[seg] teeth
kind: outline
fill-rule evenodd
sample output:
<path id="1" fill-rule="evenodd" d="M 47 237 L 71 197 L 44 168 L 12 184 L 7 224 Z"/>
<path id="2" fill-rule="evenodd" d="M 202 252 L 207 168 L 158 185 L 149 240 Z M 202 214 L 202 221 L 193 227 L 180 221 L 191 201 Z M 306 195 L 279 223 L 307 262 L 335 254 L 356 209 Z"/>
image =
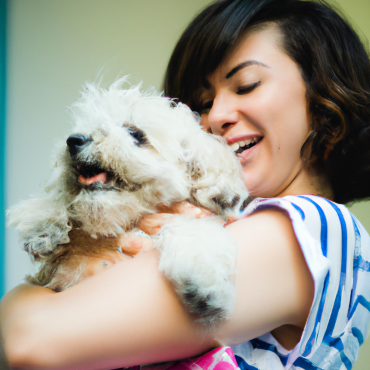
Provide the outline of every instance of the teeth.
<path id="1" fill-rule="evenodd" d="M 233 150 L 234 151 L 238 150 L 241 146 L 242 147 L 249 145 L 258 141 L 258 139 L 256 136 L 255 138 L 243 140 L 234 143 L 229 145 Z"/>
<path id="2" fill-rule="evenodd" d="M 237 142 L 230 145 L 230 146 L 233 150 L 234 151 L 238 150 L 239 148 L 239 143 Z"/>

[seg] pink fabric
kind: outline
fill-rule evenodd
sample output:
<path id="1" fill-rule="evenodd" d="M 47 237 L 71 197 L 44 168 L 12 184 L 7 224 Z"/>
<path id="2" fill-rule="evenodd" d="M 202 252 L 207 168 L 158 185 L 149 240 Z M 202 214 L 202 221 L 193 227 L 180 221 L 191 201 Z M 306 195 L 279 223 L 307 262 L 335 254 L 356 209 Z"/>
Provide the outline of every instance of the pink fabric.
<path id="1" fill-rule="evenodd" d="M 235 358 L 231 348 L 229 347 L 219 347 L 208 352 L 198 357 L 178 361 L 169 363 L 161 364 L 153 364 L 141 366 L 136 366 L 128 369 L 131 370 L 199 370 L 240 370 L 238 366 Z"/>
<path id="2" fill-rule="evenodd" d="M 199 357 L 180 361 L 174 364 L 171 368 L 171 370 L 197 370 L 195 369 L 204 370 L 239 370 L 238 366 L 233 353 L 230 347 L 221 347 L 210 351 Z"/>

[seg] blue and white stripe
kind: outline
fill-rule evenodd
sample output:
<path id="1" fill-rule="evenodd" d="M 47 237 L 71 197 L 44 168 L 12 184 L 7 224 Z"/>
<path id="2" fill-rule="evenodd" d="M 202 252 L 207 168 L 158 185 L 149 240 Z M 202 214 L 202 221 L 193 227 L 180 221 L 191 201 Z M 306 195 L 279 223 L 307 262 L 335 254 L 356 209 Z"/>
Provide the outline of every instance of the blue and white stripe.
<path id="1" fill-rule="evenodd" d="M 269 333 L 243 344 L 233 347 L 240 367 L 247 370 L 280 370 L 284 369 L 299 370 L 349 370 L 357 358 L 360 347 L 367 335 L 370 317 L 370 237 L 364 228 L 345 206 L 337 204 L 324 198 L 310 195 L 288 196 L 283 198 L 259 199 L 254 200 L 243 213 L 243 218 L 257 210 L 269 207 L 277 207 L 284 210 L 289 214 L 296 236 L 314 280 L 315 288 L 314 298 L 310 313 L 300 341 L 292 351 L 287 351 Z"/>

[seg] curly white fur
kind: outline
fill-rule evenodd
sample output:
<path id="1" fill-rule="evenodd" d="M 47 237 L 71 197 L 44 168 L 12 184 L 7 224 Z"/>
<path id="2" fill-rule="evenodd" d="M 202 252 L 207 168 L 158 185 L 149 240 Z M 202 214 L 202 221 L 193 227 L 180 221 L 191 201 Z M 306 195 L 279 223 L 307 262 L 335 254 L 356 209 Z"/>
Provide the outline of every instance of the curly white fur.
<path id="1" fill-rule="evenodd" d="M 17 228 L 24 248 L 37 260 L 47 261 L 50 255 L 69 241 L 68 234 L 73 225 L 92 235 L 116 236 L 135 228 L 139 219 L 146 214 L 156 213 L 158 204 L 169 206 L 174 203 L 186 200 L 206 208 L 219 215 L 228 212 L 238 212 L 248 195 L 243 183 L 242 173 L 235 155 L 222 138 L 205 133 L 201 128 L 193 112 L 184 104 L 177 104 L 153 91 L 142 94 L 139 86 L 123 89 L 124 79 L 120 79 L 106 90 L 92 84 L 87 84 L 79 99 L 72 108 L 74 126 L 72 132 L 84 138 L 83 144 L 68 150 L 65 146 L 57 152 L 54 172 L 47 185 L 45 196 L 24 201 L 10 209 L 7 222 Z M 222 318 L 230 312 L 233 294 L 232 281 L 236 249 L 234 243 L 223 228 L 213 220 L 190 220 L 184 217 L 167 226 L 155 237 L 156 245 L 161 252 L 160 268 L 172 283 L 188 308 L 209 322 Z M 98 171 L 107 173 L 107 182 L 83 183 L 89 171 Z"/>

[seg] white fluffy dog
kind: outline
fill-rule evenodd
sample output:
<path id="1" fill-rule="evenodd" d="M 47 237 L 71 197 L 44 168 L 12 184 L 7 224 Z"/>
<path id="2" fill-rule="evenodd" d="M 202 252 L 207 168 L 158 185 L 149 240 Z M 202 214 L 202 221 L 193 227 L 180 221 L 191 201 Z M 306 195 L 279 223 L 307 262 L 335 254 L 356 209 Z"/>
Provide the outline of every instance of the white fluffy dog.
<path id="1" fill-rule="evenodd" d="M 142 94 L 139 87 L 121 88 L 126 79 L 120 79 L 107 90 L 88 83 L 72 109 L 74 122 L 73 133 L 67 140 L 67 145 L 58 151 L 53 174 L 46 187 L 46 195 L 22 202 L 9 210 L 9 224 L 17 228 L 25 250 L 41 263 L 41 267 L 35 277 L 29 277 L 29 281 L 58 291 L 66 289 L 81 280 L 84 275 L 86 259 L 117 248 L 116 238 L 125 233 L 134 231 L 143 215 L 158 213 L 158 206 L 169 206 L 184 201 L 206 208 L 215 214 L 225 216 L 226 212 L 238 213 L 248 196 L 243 183 L 240 166 L 232 150 L 223 139 L 206 133 L 202 130 L 196 117 L 186 105 L 175 103 L 153 91 Z M 234 292 L 233 279 L 235 268 L 236 246 L 225 230 L 215 218 L 194 219 L 186 216 L 177 216 L 153 237 L 153 244 L 160 252 L 159 268 L 172 284 L 187 309 L 205 323 L 213 323 L 225 318 L 232 308 Z"/>

